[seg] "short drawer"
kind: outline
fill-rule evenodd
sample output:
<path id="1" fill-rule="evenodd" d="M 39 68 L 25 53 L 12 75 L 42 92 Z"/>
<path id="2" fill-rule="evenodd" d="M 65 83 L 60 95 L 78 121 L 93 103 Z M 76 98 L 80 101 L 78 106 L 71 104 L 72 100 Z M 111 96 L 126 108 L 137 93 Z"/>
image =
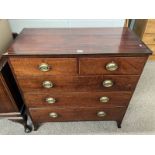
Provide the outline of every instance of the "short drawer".
<path id="1" fill-rule="evenodd" d="M 144 43 L 147 44 L 155 44 L 155 34 L 144 34 L 143 39 Z"/>
<path id="2" fill-rule="evenodd" d="M 27 58 L 11 57 L 10 60 L 10 62 L 17 77 L 18 76 L 36 76 L 53 75 L 76 75 L 77 73 L 77 63 L 76 58 L 35 58 L 31 57 Z"/>
<path id="3" fill-rule="evenodd" d="M 23 78 L 18 78 L 18 82 L 23 92 L 34 92 L 34 91 L 38 92 L 42 91 L 43 92 L 51 92 L 49 93 L 58 92 L 69 92 L 74 91 L 72 92 L 95 91 L 133 91 L 136 85 L 139 78 L 139 76 L 137 75 L 128 76 L 122 75 L 108 75 L 104 76 L 43 76 L 39 77 Z"/>
<path id="4" fill-rule="evenodd" d="M 123 116 L 125 112 L 126 108 L 77 108 L 65 108 L 67 109 L 61 108 L 30 108 L 29 111 L 32 119 L 34 123 L 52 122 L 65 121 L 78 121 L 101 120 L 120 120 Z"/>
<path id="5" fill-rule="evenodd" d="M 25 93 L 24 95 L 26 103 L 28 107 L 43 107 L 48 106 L 55 107 L 59 107 L 63 106 L 67 107 L 89 107 L 98 106 L 102 107 L 117 106 L 124 106 L 128 105 L 129 102 L 132 94 L 131 92 L 92 92 L 94 93 L 88 92 L 66 92 L 62 93 L 37 93 L 39 94 L 33 93 Z"/>
<path id="6" fill-rule="evenodd" d="M 103 74 L 101 75 L 108 74 L 140 74 L 143 68 L 146 61 L 147 57 L 106 57 L 102 58 L 80 58 L 80 63 L 79 61 L 80 67 L 79 71 L 81 75 L 88 75 Z"/>

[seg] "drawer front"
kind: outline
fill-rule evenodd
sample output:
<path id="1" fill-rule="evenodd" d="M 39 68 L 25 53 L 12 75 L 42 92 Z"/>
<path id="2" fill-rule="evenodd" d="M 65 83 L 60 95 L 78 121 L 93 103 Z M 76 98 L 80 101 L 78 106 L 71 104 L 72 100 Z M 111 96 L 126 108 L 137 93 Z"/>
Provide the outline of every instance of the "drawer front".
<path id="1" fill-rule="evenodd" d="M 36 76 L 53 75 L 76 75 L 77 73 L 77 63 L 76 58 L 16 58 L 12 57 L 11 59 L 10 57 L 10 62 L 13 68 L 16 75 L 19 76 Z"/>
<path id="2" fill-rule="evenodd" d="M 113 75 L 109 75 L 105 76 L 60 76 L 49 76 L 28 78 L 18 78 L 18 82 L 23 92 L 32 92 L 36 91 L 36 92 L 40 91 L 45 92 L 58 92 L 75 91 L 73 92 L 94 91 L 133 91 L 139 78 L 139 76 L 135 75 L 131 76 L 119 75 L 121 76 L 116 75 L 112 76 Z M 51 88 L 46 88 L 42 85 L 47 81 L 53 84 Z M 104 86 L 106 81 L 111 81 L 111 83 L 114 84 L 110 87 L 106 87 Z"/>
<path id="3" fill-rule="evenodd" d="M 47 106 L 56 107 L 79 107 L 85 107 L 100 106 L 104 107 L 115 106 L 125 106 L 129 103 L 132 93 L 130 92 L 92 92 L 94 93 L 86 92 L 72 92 L 68 93 L 65 92 L 60 94 L 56 93 L 37 93 L 39 94 L 33 93 L 25 93 L 24 95 L 26 103 L 28 107 L 38 107 L 43 106 L 43 107 Z"/>
<path id="4" fill-rule="evenodd" d="M 149 19 L 146 26 L 145 33 L 155 33 L 155 19 Z"/>
<path id="5" fill-rule="evenodd" d="M 80 73 L 81 75 L 85 75 L 104 74 L 140 74 L 143 68 L 146 61 L 147 57 L 109 57 L 105 58 L 80 58 Z"/>
<path id="6" fill-rule="evenodd" d="M 144 34 L 143 39 L 144 43 L 147 44 L 155 44 L 155 34 Z"/>
<path id="7" fill-rule="evenodd" d="M 34 123 L 50 122 L 67 121 L 75 121 L 98 120 L 120 120 L 124 115 L 126 108 L 77 108 L 74 109 L 72 108 L 63 109 L 59 108 L 30 108 L 29 111 L 32 119 Z"/>

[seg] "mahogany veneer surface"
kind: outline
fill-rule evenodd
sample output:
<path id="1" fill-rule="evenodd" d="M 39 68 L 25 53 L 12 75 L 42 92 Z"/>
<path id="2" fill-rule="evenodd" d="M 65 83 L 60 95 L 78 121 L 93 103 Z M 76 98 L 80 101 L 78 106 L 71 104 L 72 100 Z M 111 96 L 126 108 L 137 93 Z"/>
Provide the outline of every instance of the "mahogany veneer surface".
<path id="1" fill-rule="evenodd" d="M 33 28 L 25 28 L 17 38 L 8 51 L 8 55 L 16 55 L 14 56 L 21 55 L 60 55 L 62 58 L 62 55 L 75 55 L 80 54 L 78 55 L 93 54 L 91 55 L 102 54 L 111 55 L 113 54 L 120 55 L 124 54 L 129 55 L 135 55 L 139 54 L 142 55 L 147 54 L 151 54 L 150 50 L 144 45 L 132 31 L 127 28 L 63 28 L 53 29 Z M 83 50 L 83 53 L 76 51 L 78 50 Z"/>
<path id="2" fill-rule="evenodd" d="M 88 92 L 69 92 L 55 93 L 51 93 L 45 92 L 47 93 L 40 92 L 42 93 L 25 93 L 24 96 L 27 101 L 27 103 L 29 107 L 40 107 L 38 106 L 45 107 L 67 107 L 71 107 L 73 106 L 78 108 L 79 107 L 91 107 L 98 106 L 96 107 L 121 106 L 126 106 L 128 103 L 131 97 L 132 92 L 92 92 L 94 93 Z M 109 102 L 107 104 L 105 103 L 100 102 L 100 97 L 103 97 L 101 96 L 106 96 L 109 98 Z M 56 101 L 56 102 L 52 104 L 48 104 L 45 99 L 49 97 L 53 97 Z"/>
<path id="3" fill-rule="evenodd" d="M 128 76 L 124 75 L 120 76 L 120 75 L 108 75 L 100 76 L 102 75 L 98 75 L 94 76 L 45 76 L 27 77 L 19 78 L 17 77 L 18 82 L 24 92 L 34 92 L 32 91 L 38 92 L 42 92 L 40 91 L 47 92 L 51 92 L 49 93 L 56 92 L 64 92 L 69 91 L 67 92 L 86 91 L 92 91 L 90 92 L 99 91 L 132 91 L 134 90 L 136 85 L 139 78 L 139 76 L 137 75 Z M 111 87 L 107 88 L 103 86 L 103 81 L 108 79 L 109 81 L 109 79 L 113 81 L 114 84 L 113 87 Z M 47 89 L 43 87 L 43 82 L 47 80 L 50 81 L 53 83 L 53 87 L 51 89 Z"/>
<path id="4" fill-rule="evenodd" d="M 118 108 L 77 108 L 69 108 L 65 109 L 61 108 L 34 108 L 30 108 L 30 112 L 32 117 L 35 122 L 43 123 L 44 122 L 48 122 L 65 121 L 78 121 L 83 120 L 87 121 L 92 120 L 96 120 L 100 121 L 105 120 L 120 120 L 123 116 L 125 112 L 125 108 L 120 108 L 116 107 Z M 106 112 L 106 116 L 103 118 L 101 118 L 96 115 L 98 111 L 102 111 Z M 58 118 L 51 118 L 49 117 L 49 113 L 52 113 L 50 112 L 55 112 L 58 114 Z"/>

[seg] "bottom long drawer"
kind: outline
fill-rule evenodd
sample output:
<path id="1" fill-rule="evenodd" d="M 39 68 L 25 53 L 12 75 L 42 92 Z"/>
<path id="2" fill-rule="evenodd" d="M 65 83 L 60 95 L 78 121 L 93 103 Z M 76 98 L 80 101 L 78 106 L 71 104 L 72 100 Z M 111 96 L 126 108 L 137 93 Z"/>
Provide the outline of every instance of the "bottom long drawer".
<path id="1" fill-rule="evenodd" d="M 125 113 L 126 109 L 125 107 L 117 107 L 113 108 L 66 108 L 68 109 L 62 108 L 30 108 L 29 111 L 31 115 L 33 122 L 38 123 L 48 122 L 71 121 L 75 121 L 98 120 L 113 120 L 118 121 L 116 120 L 121 120 Z"/>

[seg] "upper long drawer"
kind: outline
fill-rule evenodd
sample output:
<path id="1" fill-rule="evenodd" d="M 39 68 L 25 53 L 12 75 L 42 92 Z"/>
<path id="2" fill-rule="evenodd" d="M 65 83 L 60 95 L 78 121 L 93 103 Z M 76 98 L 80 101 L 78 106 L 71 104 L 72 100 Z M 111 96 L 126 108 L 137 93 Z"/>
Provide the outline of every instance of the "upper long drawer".
<path id="1" fill-rule="evenodd" d="M 127 75 L 106 75 L 102 76 L 41 76 L 28 78 L 22 77 L 24 78 L 17 77 L 18 82 L 23 92 L 51 92 L 49 93 L 56 92 L 75 92 L 102 91 L 132 91 L 134 90 L 136 85 L 139 78 L 139 75 L 125 76 Z"/>
<path id="2" fill-rule="evenodd" d="M 140 74 L 143 68 L 146 61 L 147 57 L 106 57 L 102 58 L 80 58 L 80 63 L 79 61 L 80 67 L 80 74 L 83 75 L 92 75 L 96 74 L 100 75 L 105 74 L 129 74 Z"/>
<path id="3" fill-rule="evenodd" d="M 11 59 L 10 57 L 10 62 L 14 70 L 14 71 L 17 76 L 34 76 L 51 75 L 76 75 L 77 73 L 77 62 L 76 58 L 29 58 L 31 57 L 27 58 L 13 57 Z"/>

